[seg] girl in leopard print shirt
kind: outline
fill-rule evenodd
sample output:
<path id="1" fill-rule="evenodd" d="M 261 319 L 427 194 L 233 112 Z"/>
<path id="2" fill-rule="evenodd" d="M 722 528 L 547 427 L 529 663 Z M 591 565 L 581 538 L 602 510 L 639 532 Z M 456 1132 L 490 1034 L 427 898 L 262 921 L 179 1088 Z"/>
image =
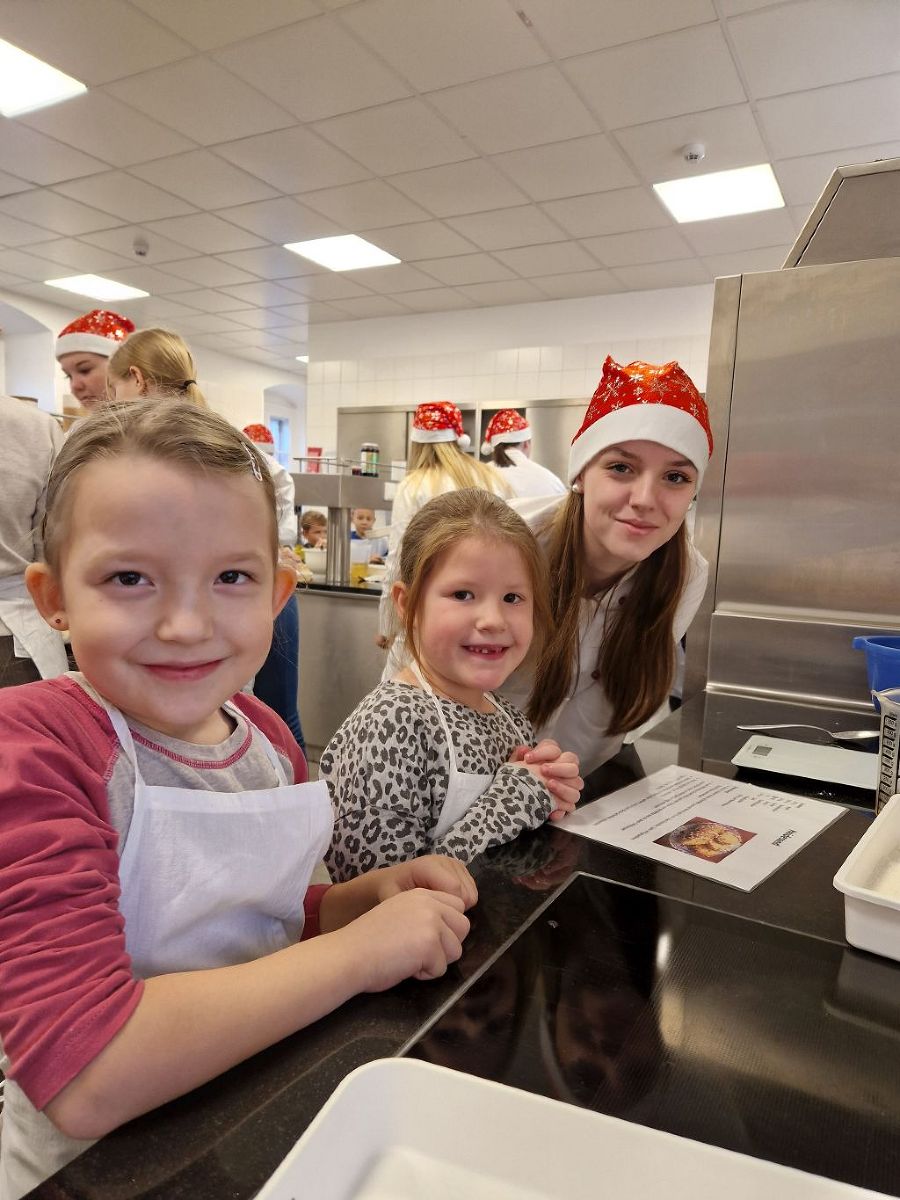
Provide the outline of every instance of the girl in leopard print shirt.
<path id="1" fill-rule="evenodd" d="M 528 656 L 535 630 L 548 628 L 547 583 L 541 553 L 527 525 L 503 500 L 476 488 L 444 494 L 424 505 L 405 531 L 392 600 L 413 660 L 365 698 L 339 729 L 321 757 L 320 774 L 328 783 L 335 809 L 335 830 L 326 860 L 333 879 L 346 880 L 374 867 L 440 852 L 468 862 L 480 852 L 574 809 L 582 785 L 577 758 L 549 740 L 534 746 L 534 732 L 527 718 L 509 702 L 493 693 Z"/>

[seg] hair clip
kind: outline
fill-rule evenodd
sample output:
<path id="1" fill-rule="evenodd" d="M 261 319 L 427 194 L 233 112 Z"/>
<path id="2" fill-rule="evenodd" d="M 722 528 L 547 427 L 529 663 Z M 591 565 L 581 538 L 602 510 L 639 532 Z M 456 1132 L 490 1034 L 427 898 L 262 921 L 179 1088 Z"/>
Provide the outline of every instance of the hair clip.
<path id="1" fill-rule="evenodd" d="M 252 472 L 257 481 L 261 483 L 263 482 L 263 478 L 258 460 L 248 449 L 247 454 L 249 459 Z"/>

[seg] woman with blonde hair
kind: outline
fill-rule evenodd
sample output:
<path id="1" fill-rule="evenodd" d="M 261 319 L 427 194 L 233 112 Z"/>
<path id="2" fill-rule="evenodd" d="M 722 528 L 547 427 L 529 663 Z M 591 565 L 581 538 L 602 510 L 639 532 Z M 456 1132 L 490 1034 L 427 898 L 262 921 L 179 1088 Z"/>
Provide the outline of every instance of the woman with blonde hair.
<path id="1" fill-rule="evenodd" d="M 499 472 L 492 467 L 479 462 L 465 453 L 471 441 L 463 429 L 462 414 L 457 405 L 444 401 L 422 403 L 415 409 L 410 436 L 411 443 L 406 475 L 399 484 L 393 503 L 388 542 L 387 566 L 379 611 L 378 646 L 391 651 L 383 677 L 389 679 L 404 665 L 405 653 L 400 645 L 394 645 L 393 607 L 390 599 L 392 586 L 397 576 L 400 548 L 405 530 L 415 514 L 430 500 L 439 495 L 466 488 L 481 488 L 505 499 L 511 494 Z"/>
<path id="2" fill-rule="evenodd" d="M 116 401 L 134 400 L 147 396 L 185 400 L 207 408 L 206 400 L 197 384 L 194 361 L 184 340 L 176 333 L 158 328 L 147 328 L 133 333 L 110 358 L 107 369 L 109 389 Z"/>

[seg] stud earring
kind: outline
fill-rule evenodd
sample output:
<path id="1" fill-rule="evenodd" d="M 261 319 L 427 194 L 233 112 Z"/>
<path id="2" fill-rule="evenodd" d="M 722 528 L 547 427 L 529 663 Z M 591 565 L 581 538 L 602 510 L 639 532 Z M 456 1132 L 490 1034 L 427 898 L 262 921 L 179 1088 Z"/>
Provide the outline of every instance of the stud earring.
<path id="1" fill-rule="evenodd" d="M 579 481 L 575 481 L 572 485 L 572 491 L 579 494 L 583 494 L 583 484 Z"/>
<path id="2" fill-rule="evenodd" d="M 53 619 L 53 623 L 56 625 L 60 625 L 63 623 L 61 617 L 58 616 Z"/>

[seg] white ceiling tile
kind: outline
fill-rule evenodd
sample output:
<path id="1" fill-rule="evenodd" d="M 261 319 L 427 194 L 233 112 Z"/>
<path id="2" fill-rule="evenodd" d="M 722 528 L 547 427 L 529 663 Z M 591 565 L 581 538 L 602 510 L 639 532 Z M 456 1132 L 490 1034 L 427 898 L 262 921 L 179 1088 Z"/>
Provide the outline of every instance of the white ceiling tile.
<path id="1" fill-rule="evenodd" d="M 647 182 L 659 182 L 709 172 L 721 171 L 768 161 L 769 155 L 752 111 L 748 105 L 738 105 L 682 115 L 665 120 L 617 130 L 614 136 Z M 706 150 L 706 157 L 699 164 L 685 161 L 683 147 L 689 143 L 703 143 Z"/>
<path id="2" fill-rule="evenodd" d="M 723 15 L 726 17 L 750 11 L 771 6 L 774 0 L 719 0 L 719 5 Z"/>
<path id="3" fill-rule="evenodd" d="M 565 240 L 566 235 L 543 211 L 533 205 L 527 205 L 449 218 L 447 223 L 480 248 L 486 250 L 496 250 Z"/>
<path id="4" fill-rule="evenodd" d="M 429 214 L 407 197 L 382 180 L 368 180 L 357 183 L 303 194 L 303 202 L 332 218 L 349 230 L 373 229 L 427 218 Z"/>
<path id="5" fill-rule="evenodd" d="M 216 254 L 254 247 L 261 244 L 261 240 L 252 234 L 210 213 L 202 213 L 148 223 L 147 230 L 178 241 L 192 249 L 203 253 Z"/>
<path id="6" fill-rule="evenodd" d="M 471 306 L 470 300 L 461 293 L 449 288 L 437 287 L 430 289 L 398 294 L 397 298 L 400 303 L 417 312 L 433 312 L 467 308 Z"/>
<path id="7" fill-rule="evenodd" d="M 156 295 L 165 295 L 173 293 L 188 292 L 192 286 L 189 282 L 151 266 L 141 265 L 107 271 L 108 277 L 122 283 L 139 288 Z"/>
<path id="8" fill-rule="evenodd" d="M 239 285 L 225 289 L 228 294 L 240 300 L 245 304 L 268 307 L 297 303 L 297 293 L 277 283 L 262 281 L 254 283 Z"/>
<path id="9" fill-rule="evenodd" d="M 143 73 L 108 85 L 108 90 L 119 99 L 204 145 L 266 132 L 293 124 L 290 115 L 221 66 L 206 59 L 195 58 Z"/>
<path id="10" fill-rule="evenodd" d="M 714 278 L 723 276 L 781 269 L 789 251 L 790 244 L 782 246 L 767 247 L 751 250 L 744 250 L 739 253 L 703 256 L 703 261 Z"/>
<path id="11" fill-rule="evenodd" d="M 177 322 L 196 315 L 197 310 L 183 303 L 183 294 L 179 294 L 178 300 L 163 296 L 152 296 L 138 300 L 117 303 L 117 308 L 134 321 L 138 327 L 147 327 L 157 324 L 167 324 Z"/>
<path id="12" fill-rule="evenodd" d="M 41 189 L 0 199 L 0 211 L 23 220 L 30 221 L 59 234 L 74 236 L 119 225 L 123 222 L 109 214 L 87 206 L 45 189 Z"/>
<path id="13" fill-rule="evenodd" d="M 6 168 L 12 168 L 15 174 L 36 185 L 47 185 L 108 169 L 106 163 L 60 143 L 10 119 L 1 119 L 0 124 L 0 162 Z"/>
<path id="14" fill-rule="evenodd" d="M 541 277 L 537 282 L 542 292 L 552 299 L 570 298 L 609 294 L 623 290 L 624 285 L 607 270 L 591 270 L 559 275 Z"/>
<path id="15" fill-rule="evenodd" d="M 15 44 L 87 84 L 96 85 L 182 58 L 191 52 L 191 46 L 130 5 L 115 0 L 45 0 L 3 0 L 0 4 L 0 25 L 8 29 Z"/>
<path id="16" fill-rule="evenodd" d="M 326 15 L 302 22 L 216 53 L 216 60 L 305 123 L 408 97 L 411 89 L 396 74 L 342 27 L 336 19 Z"/>
<path id="17" fill-rule="evenodd" d="M 188 149 L 192 144 L 189 139 L 155 121 L 104 92 L 91 90 L 64 103 L 24 115 L 21 119 L 23 123 L 40 132 L 116 166 L 125 166 Z"/>
<path id="18" fill-rule="evenodd" d="M 425 258 L 463 254 L 476 249 L 471 243 L 440 221 L 433 220 L 377 230 L 378 243 L 383 249 L 407 262 Z"/>
<path id="19" fill-rule="evenodd" d="M 26 284 L 22 277 L 4 271 L 0 273 L 0 286 L 7 287 L 15 291 L 19 291 L 21 286 Z"/>
<path id="20" fill-rule="evenodd" d="M 794 230 L 792 221 L 785 209 L 733 216 L 712 220 L 687 223 L 679 227 L 684 238 L 698 255 L 715 255 L 776 245 L 791 244 L 794 239 Z"/>
<path id="21" fill-rule="evenodd" d="M 189 4 L 181 0 L 131 0 L 142 10 L 198 48 L 209 49 L 254 36 L 317 14 L 319 10 L 311 0 L 267 0 L 263 3 L 224 3 L 220 0 L 190 0 Z"/>
<path id="22" fill-rule="evenodd" d="M 547 54 L 505 0 L 457 0 L 449 6 L 444 0 L 369 0 L 348 10 L 343 20 L 403 76 L 422 92 L 466 82 L 547 61 Z"/>
<path id="23" fill-rule="evenodd" d="M 428 100 L 482 153 L 493 154 L 597 132 L 597 122 L 555 65 L 546 65 L 431 93 Z"/>
<path id="24" fill-rule="evenodd" d="M 130 222 L 136 221 L 144 222 L 196 211 L 191 204 L 123 171 L 115 171 L 57 184 L 54 191 Z"/>
<path id="25" fill-rule="evenodd" d="M 742 103 L 747 99 L 720 27 L 715 24 L 701 26 L 569 59 L 563 65 L 563 70 L 595 107 L 608 127 L 613 129 L 725 105 Z"/>
<path id="26" fill-rule="evenodd" d="M 665 0 L 661 3 L 624 3 L 620 0 L 528 0 L 526 9 L 535 31 L 550 48 L 555 57 L 563 58 L 675 30 L 715 19 L 716 14 L 711 0 Z"/>
<path id="27" fill-rule="evenodd" d="M 212 256 L 199 256 L 180 261 L 167 263 L 167 271 L 196 285 L 208 288 L 214 288 L 254 281 L 254 276 L 248 272 Z"/>
<path id="28" fill-rule="evenodd" d="M 131 173 L 142 179 L 182 198 L 199 207 L 212 208 L 220 207 L 224 198 L 231 204 L 247 203 L 270 198 L 278 194 L 269 185 L 225 161 L 216 153 L 205 150 L 194 150 L 184 153 L 158 159 L 132 167 Z"/>
<path id="29" fill-rule="evenodd" d="M 274 309 L 268 310 L 273 316 L 273 328 L 274 326 L 274 318 L 277 317 L 282 325 L 288 325 L 294 322 L 299 321 L 307 320 L 309 315 L 311 305 L 307 303 L 304 304 L 292 304 L 278 307 Z"/>
<path id="30" fill-rule="evenodd" d="M 208 313 L 216 313 L 237 311 L 246 306 L 244 302 L 224 293 L 211 288 L 188 290 L 178 293 L 178 300 L 198 310 Z"/>
<path id="31" fill-rule="evenodd" d="M 494 282 L 476 283 L 463 286 L 460 290 L 477 305 L 500 305 L 539 301 L 544 298 L 541 292 L 530 282 L 521 279 L 504 282 Z"/>
<path id="32" fill-rule="evenodd" d="M 24 221 L 0 211 L 0 245 L 7 247 L 13 247 L 48 241 L 54 231 L 47 228 Z"/>
<path id="33" fill-rule="evenodd" d="M 820 154 L 776 161 L 773 166 L 785 200 L 788 205 L 804 205 L 809 210 L 821 194 L 835 169 L 840 166 L 863 164 L 886 158 L 900 157 L 900 142 L 888 142 L 865 147 L 830 151 Z"/>
<path id="34" fill-rule="evenodd" d="M 392 294 L 402 291 L 412 291 L 421 288 L 430 288 L 435 286 L 434 278 L 411 266 L 402 263 L 355 271 L 340 272 L 343 276 L 348 277 L 357 284 L 375 292 Z M 316 299 L 338 299 L 338 297 L 321 295 Z"/>
<path id="35" fill-rule="evenodd" d="M 584 244 L 602 265 L 609 267 L 682 259 L 690 256 L 691 248 L 674 228 L 661 228 L 584 239 Z"/>
<path id="36" fill-rule="evenodd" d="M 644 228 L 658 228 L 672 225 L 671 220 L 654 195 L 641 188 L 630 188 L 587 196 L 546 202 L 542 206 L 547 213 L 574 237 L 580 238 L 596 235 L 600 236 Z"/>
<path id="37" fill-rule="evenodd" d="M 297 193 L 355 182 L 370 177 L 370 171 L 327 142 L 311 130 L 298 126 L 215 146 L 215 153 L 286 193 Z"/>
<path id="38" fill-rule="evenodd" d="M 346 232 L 345 228 L 303 204 L 287 197 L 273 199 L 239 206 L 219 209 L 219 213 L 223 218 L 272 242 L 285 243 L 329 236 Z"/>
<path id="39" fill-rule="evenodd" d="M 43 242 L 32 247 L 32 252 L 41 256 L 58 262 L 80 273 L 100 273 L 133 265 L 134 259 L 130 261 L 126 257 L 78 239 L 64 238 Z"/>
<path id="40" fill-rule="evenodd" d="M 381 295 L 344 300 L 334 305 L 347 315 L 357 319 L 371 318 L 386 316 L 405 315 L 409 311 L 396 301 Z"/>
<path id="41" fill-rule="evenodd" d="M 650 290 L 673 287 L 688 286 L 710 282 L 712 276 L 702 262 L 696 259 L 650 264 L 643 264 L 616 268 L 614 273 L 630 290 Z"/>
<path id="42" fill-rule="evenodd" d="M 287 326 L 292 323 L 292 318 L 279 313 L 275 310 L 258 308 L 243 309 L 229 313 L 230 319 L 242 325 L 252 328 L 260 329 Z"/>
<path id="43" fill-rule="evenodd" d="M 630 186 L 640 181 L 625 161 L 618 149 L 604 133 L 589 136 L 513 151 L 495 156 L 491 161 L 510 177 L 534 200 L 546 200 Z"/>
<path id="44" fill-rule="evenodd" d="M 157 265 L 168 261 L 185 259 L 192 256 L 193 248 L 164 237 L 160 232 L 136 226 L 125 226 L 93 233 L 85 234 L 80 240 L 91 245 L 95 245 L 132 260 L 135 258 L 133 246 L 135 239 L 139 237 L 147 242 L 148 252 L 143 261 L 151 265 Z"/>
<path id="45" fill-rule="evenodd" d="M 575 241 L 564 241 L 545 245 L 536 245 L 507 250 L 496 251 L 496 257 L 521 276 L 528 277 L 558 274 L 573 271 L 593 269 L 597 267 L 597 262 L 590 253 Z"/>
<path id="46" fill-rule="evenodd" d="M 251 330 L 235 330 L 228 335 L 235 346 L 248 346 L 258 347 L 262 345 L 262 339 L 266 330 L 260 329 L 255 329 Z"/>
<path id="47" fill-rule="evenodd" d="M 0 270 L 12 273 L 30 281 L 40 282 L 49 278 L 58 278 L 62 274 L 59 263 L 18 249 L 2 249 L 0 253 Z M 62 293 L 52 288 L 52 293 L 56 298 L 56 304 L 61 303 L 60 298 Z"/>
<path id="48" fill-rule="evenodd" d="M 256 249 L 220 254 L 222 260 L 250 273 L 265 279 L 285 279 L 295 276 L 323 272 L 325 268 L 317 266 L 310 261 L 280 247 L 266 246 Z"/>
<path id="49" fill-rule="evenodd" d="M 226 332 L 240 332 L 243 327 L 227 317 L 214 313 L 199 313 L 183 319 L 181 331 L 189 335 L 195 332 L 213 333 Z"/>
<path id="50" fill-rule="evenodd" d="M 333 118 L 317 123 L 315 128 L 324 137 L 379 175 L 389 175 L 460 161 L 472 156 L 472 148 L 419 99 L 409 99 Z"/>
<path id="51" fill-rule="evenodd" d="M 482 159 L 470 159 L 466 161 L 394 176 L 390 182 L 437 216 L 450 216 L 517 205 L 522 203 L 528 198 L 487 161 Z"/>
<path id="52" fill-rule="evenodd" d="M 13 176 L 3 171 L 0 171 L 0 196 L 11 195 L 19 192 L 28 190 L 32 185 L 26 181 Z"/>
<path id="53" fill-rule="evenodd" d="M 761 123 L 776 158 L 785 158 L 894 139 L 897 133 L 897 113 L 900 109 L 900 75 L 895 74 L 758 101 L 757 109 Z"/>
<path id="54" fill-rule="evenodd" d="M 900 6 L 893 0 L 865 0 L 864 4 L 849 0 L 805 0 L 801 2 L 757 12 L 730 20 L 728 27 L 730 37 L 751 93 L 757 98 L 810 89 L 883 73 L 900 71 Z"/>
<path id="55" fill-rule="evenodd" d="M 514 278 L 514 273 L 490 255 L 486 254 L 470 254 L 456 257 L 420 261 L 417 265 L 440 282 L 452 286 L 463 284 L 510 280 Z"/>

